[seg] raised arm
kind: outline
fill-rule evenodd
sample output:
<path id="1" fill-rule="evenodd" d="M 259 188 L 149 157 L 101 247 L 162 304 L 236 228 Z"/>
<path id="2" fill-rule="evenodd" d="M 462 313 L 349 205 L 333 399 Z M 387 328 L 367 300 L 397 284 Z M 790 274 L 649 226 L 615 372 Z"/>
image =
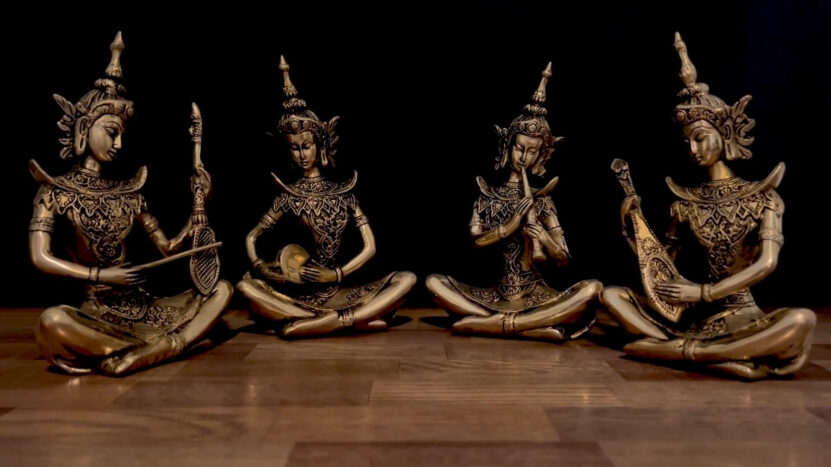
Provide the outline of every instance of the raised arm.
<path id="1" fill-rule="evenodd" d="M 184 240 L 190 236 L 192 231 L 192 221 L 190 217 L 180 232 L 173 239 L 168 239 L 164 232 L 162 231 L 156 218 L 145 209 L 138 217 L 148 235 L 162 255 L 166 256 L 179 250 L 183 244 Z"/>
<path id="2" fill-rule="evenodd" d="M 471 236 L 474 240 L 474 247 L 482 247 L 490 245 L 499 241 L 513 234 L 522 224 L 524 217 L 530 209 L 533 204 L 533 198 L 527 197 L 520 201 L 514 214 L 508 221 L 492 229 L 488 229 L 483 222 L 476 208 L 474 210 L 470 224 L 470 232 Z"/>
<path id="3" fill-rule="evenodd" d="M 546 214 L 541 221 L 547 235 L 542 236 L 541 243 L 546 249 L 550 257 L 555 260 L 558 265 L 566 265 L 570 259 L 570 254 L 564 237 L 563 230 L 559 222 L 556 211 L 553 207 L 553 203 L 551 203 L 551 209 L 548 209 Z"/>

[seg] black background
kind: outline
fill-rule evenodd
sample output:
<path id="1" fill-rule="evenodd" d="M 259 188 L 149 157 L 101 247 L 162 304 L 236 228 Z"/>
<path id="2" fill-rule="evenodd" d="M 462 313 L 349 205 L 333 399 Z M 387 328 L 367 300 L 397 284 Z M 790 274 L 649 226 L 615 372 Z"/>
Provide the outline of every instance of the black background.
<path id="1" fill-rule="evenodd" d="M 449 9 L 446 5 L 332 6 L 291 3 L 247 8 L 241 4 L 208 10 L 193 5 L 189 12 L 173 12 L 173 6 L 131 6 L 94 13 L 65 8 L 8 15 L 12 27 L 4 31 L 7 150 L 2 165 L 4 291 L 0 297 L 3 306 L 38 306 L 79 302 L 79 283 L 45 276 L 33 268 L 27 258 L 27 226 L 37 185 L 28 174 L 26 162 L 35 157 L 53 176 L 67 171 L 75 161 L 60 161 L 55 123 L 62 115 L 50 96 L 55 91 L 75 103 L 104 73 L 114 32 L 123 29 L 125 83 L 137 109 L 125 135 L 125 149 L 112 170 L 128 175 L 146 163 L 150 175 L 144 191 L 150 207 L 169 237 L 178 232 L 190 211 L 191 144 L 187 132 L 191 101 L 199 102 L 204 118 L 203 158 L 215 181 L 209 216 L 223 246 L 223 277 L 236 283 L 248 266 L 243 240 L 278 192 L 268 176 L 271 170 L 290 181 L 296 177 L 283 143 L 268 136 L 280 114 L 282 80 L 277 67 L 280 53 L 290 62 L 293 81 L 311 108 L 326 120 L 340 114 L 338 167 L 330 177 L 345 179 L 353 169 L 360 172 L 357 194 L 376 235 L 378 253 L 359 274 L 370 280 L 392 270 L 412 270 L 421 277 L 437 271 L 483 285 L 495 279 L 501 269 L 497 249 L 472 250 L 467 231 L 472 202 L 477 195 L 476 174 L 497 184 L 506 176 L 492 170 L 497 150 L 492 124 L 508 125 L 528 101 L 548 60 L 554 61 L 547 102 L 552 130 L 567 138 L 549 161 L 547 177 L 559 174 L 561 182 L 552 194 L 574 259 L 567 269 L 544 269 L 551 285 L 561 288 L 582 278 L 597 278 L 608 284 L 637 285 L 636 260 L 619 234 L 618 208 L 623 195 L 608 166 L 615 156 L 627 159 L 653 229 L 664 230 L 671 196 L 662 179 L 667 175 L 687 186 L 701 182 L 706 174 L 690 162 L 671 114 L 677 101 L 679 60 L 673 46 L 673 32 L 681 30 L 702 81 L 729 104 L 748 93 L 754 96 L 746 112 L 757 121 L 752 160 L 732 163 L 737 174 L 751 180 L 763 177 L 781 160 L 788 170 L 779 191 L 787 205 L 784 248 L 777 272 L 754 290 L 761 305 L 828 306 L 825 268 L 830 259 L 824 227 L 828 203 L 827 80 L 829 5 L 816 2 L 685 2 L 676 6 L 569 6 L 532 2 L 512 6 L 489 3 Z M 185 261 L 155 271 L 149 286 L 161 294 L 190 286 Z M 282 244 L 309 236 L 290 222 L 281 222 L 274 233 L 260 238 L 261 255 L 270 256 Z M 139 227 L 130 240 L 128 259 L 138 263 L 159 257 Z M 696 279 L 703 257 L 691 247 L 679 265 L 687 276 Z M 409 305 L 429 305 L 429 295 L 420 282 Z M 348 252 L 358 252 L 357 235 L 352 235 Z"/>

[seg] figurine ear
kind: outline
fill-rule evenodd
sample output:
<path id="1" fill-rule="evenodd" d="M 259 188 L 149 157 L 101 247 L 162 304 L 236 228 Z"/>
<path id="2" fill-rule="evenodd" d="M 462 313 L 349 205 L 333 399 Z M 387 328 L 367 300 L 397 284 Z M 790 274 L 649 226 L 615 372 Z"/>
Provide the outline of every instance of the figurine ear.
<path id="1" fill-rule="evenodd" d="M 737 154 L 736 145 L 734 139 L 734 134 L 733 130 L 732 121 L 728 120 L 723 126 L 720 132 L 722 134 L 724 145 L 724 155 L 726 160 L 731 161 L 737 159 Z"/>
<path id="2" fill-rule="evenodd" d="M 75 154 L 79 156 L 83 155 L 86 150 L 87 135 L 91 125 L 88 117 L 82 116 L 76 120 L 75 129 L 75 137 L 74 146 Z"/>

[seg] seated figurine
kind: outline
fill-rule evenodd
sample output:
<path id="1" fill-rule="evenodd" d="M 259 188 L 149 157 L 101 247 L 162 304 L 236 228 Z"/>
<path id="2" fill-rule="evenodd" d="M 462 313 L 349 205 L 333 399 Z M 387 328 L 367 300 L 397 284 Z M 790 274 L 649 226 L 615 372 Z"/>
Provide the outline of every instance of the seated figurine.
<path id="1" fill-rule="evenodd" d="M 278 132 L 285 137 L 292 159 L 302 172 L 302 177 L 292 184 L 285 184 L 272 173 L 282 192 L 274 201 L 272 206 L 246 238 L 247 253 L 254 267 L 236 287 L 250 302 L 255 318 L 275 326 L 283 338 L 311 337 L 331 334 L 340 330 L 373 331 L 386 330 L 395 311 L 416 282 L 416 276 L 410 272 L 394 272 L 379 280 L 366 284 L 348 286 L 341 282 L 367 262 L 375 254 L 375 240 L 368 221 L 352 192 L 357 180 L 357 172 L 348 182 L 335 182 L 326 178 L 324 169 L 334 163 L 335 126 L 338 116 L 327 122 L 321 121 L 316 114 L 307 108 L 289 77 L 289 67 L 282 56 L 280 66 L 284 77 L 285 112 L 279 120 Z M 316 248 L 314 258 L 297 244 L 290 244 L 282 249 L 276 261 L 266 261 L 257 256 L 256 241 L 266 231 L 272 228 L 283 215 L 296 215 L 311 232 Z M 338 258 L 343 232 L 351 224 L 360 231 L 364 246 L 358 255 L 343 264 Z"/>
<path id="2" fill-rule="evenodd" d="M 684 99 L 675 109 L 675 119 L 682 126 L 692 161 L 707 172 L 710 180 L 695 188 L 680 187 L 667 178 L 670 190 L 679 198 L 670 209 L 674 221 L 670 228 L 668 250 L 660 244 L 644 220 L 624 162 L 618 160 L 612 165 L 628 195 L 621 208 L 624 233 L 638 256 L 646 296 L 642 297 L 625 287 L 607 287 L 601 298 L 613 316 L 634 340 L 623 348 L 627 354 L 648 359 L 698 362 L 702 367 L 748 379 L 790 374 L 802 367 L 808 357 L 812 333 L 816 320 L 814 312 L 803 308 L 782 308 L 766 314 L 756 305 L 749 287 L 761 281 L 775 269 L 783 242 L 782 229 L 783 201 L 775 190 L 784 176 L 784 164 L 780 163 L 763 181 L 746 181 L 734 175 L 726 162 L 752 157 L 748 146 L 754 139 L 746 135 L 755 123 L 743 112 L 751 96 L 745 96 L 731 107 L 709 92 L 706 84 L 696 82 L 697 73 L 687 54 L 686 46 L 676 32 L 675 46 L 682 61 L 680 76 L 685 87 L 679 95 Z M 705 251 L 712 283 L 696 284 L 680 276 L 673 265 L 675 232 L 681 222 L 685 222 Z M 627 219 L 631 219 L 633 233 L 629 233 Z"/>
<path id="3" fill-rule="evenodd" d="M 504 274 L 497 287 L 483 288 L 464 284 L 449 276 L 435 274 L 427 277 L 426 286 L 435 296 L 437 302 L 453 316 L 461 318 L 452 325 L 457 333 L 511 336 L 557 341 L 576 338 L 589 329 L 594 320 L 591 302 L 598 297 L 602 289 L 601 283 L 595 280 L 584 280 L 561 292 L 549 287 L 535 267 L 535 262 L 553 258 L 558 265 L 566 264 L 570 257 L 554 205 L 548 193 L 559 180 L 556 176 L 541 189 L 530 188 L 525 171 L 542 176 L 545 171 L 544 165 L 553 152 L 555 144 L 563 138 L 552 136 L 543 105 L 546 98 L 545 88 L 551 73 L 550 62 L 530 105 L 505 129 L 497 127 L 501 147 L 496 169 L 509 168 L 507 181 L 500 186 L 489 186 L 480 176 L 477 180 L 482 193 L 474 204 L 470 230 L 476 248 L 501 243 L 504 259 Z"/>
<path id="4" fill-rule="evenodd" d="M 140 287 L 143 267 L 126 267 L 125 239 L 136 221 L 140 222 L 163 255 L 176 252 L 197 227 L 197 222 L 190 220 L 176 237 L 168 239 L 150 213 L 140 190 L 147 177 L 144 166 L 132 180 L 115 180 L 105 176 L 104 168 L 118 157 L 127 120 L 133 113 L 133 103 L 122 96 L 120 56 L 123 46 L 120 31 L 111 46 L 112 58 L 104 77 L 74 105 L 59 95 L 54 96 L 65 114 L 57 126 L 67 134 L 61 140 L 61 158 L 80 157 L 80 162 L 67 173 L 56 177 L 49 176 L 34 160 L 29 163 L 32 173 L 41 186 L 34 200 L 34 213 L 30 225 L 30 253 L 33 265 L 49 274 L 86 281 L 86 300 L 79 309 L 63 304 L 43 311 L 36 329 L 37 344 L 48 362 L 67 373 L 82 374 L 96 371 L 108 375 L 122 375 L 177 356 L 191 344 L 199 342 L 218 320 L 234 289 L 226 281 L 211 280 L 213 287 L 201 293 L 193 290 L 171 297 L 157 297 Z M 52 239 L 56 223 L 63 223 L 74 232 L 74 239 L 67 243 L 72 260 L 60 258 L 52 253 Z M 202 196 L 210 192 L 210 176 L 201 168 L 192 179 L 192 188 Z M 218 275 L 218 263 L 206 267 Z M 199 128 L 192 128 L 196 140 Z M 197 228 L 207 228 L 203 222 Z"/>

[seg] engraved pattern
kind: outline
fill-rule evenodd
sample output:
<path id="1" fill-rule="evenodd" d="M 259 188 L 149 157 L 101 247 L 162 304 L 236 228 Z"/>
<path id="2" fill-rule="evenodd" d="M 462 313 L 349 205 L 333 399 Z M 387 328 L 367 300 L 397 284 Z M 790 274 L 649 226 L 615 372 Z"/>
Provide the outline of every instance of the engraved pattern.
<path id="1" fill-rule="evenodd" d="M 498 287 L 499 294 L 506 300 L 513 300 L 519 298 L 533 290 L 541 278 L 535 270 L 523 271 L 520 261 L 526 243 L 519 228 L 504 240 L 503 254 L 504 262 L 503 276 Z M 493 229 L 509 221 L 514 214 L 518 204 L 524 195 L 520 183 L 508 182 L 499 187 L 488 187 L 474 204 L 474 208 L 479 215 L 485 229 Z M 535 209 L 539 218 L 544 218 L 554 212 L 554 206 L 549 196 L 535 199 Z"/>
<path id="2" fill-rule="evenodd" d="M 43 185 L 35 198 L 35 204 L 40 203 L 60 215 L 65 215 L 88 243 L 98 265 L 111 266 L 123 263 L 125 255 L 124 240 L 131 230 L 134 219 L 144 210 L 144 198 L 136 191 L 142 186 L 133 180 L 123 181 L 109 180 L 76 166 L 67 175 L 55 177 L 53 186 Z"/>
<path id="3" fill-rule="evenodd" d="M 762 182 L 749 182 L 736 177 L 730 179 L 706 183 L 697 188 L 685 189 L 679 193 L 683 198 L 672 204 L 671 213 L 680 221 L 687 221 L 696 238 L 708 250 L 708 261 L 712 278 L 716 280 L 729 276 L 753 259 L 756 252 L 755 245 L 746 245 L 749 234 L 757 230 L 765 209 L 771 209 L 780 217 L 784 210 L 784 204 L 773 189 L 759 190 Z"/>
<path id="4" fill-rule="evenodd" d="M 140 287 L 113 287 L 101 285 L 87 286 L 87 298 L 80 311 L 90 318 L 102 322 L 120 332 L 146 339 L 152 338 L 173 331 L 183 324 L 191 320 L 198 310 L 199 302 L 192 290 L 172 299 L 156 298 Z M 92 322 L 91 327 L 101 330 L 102 326 Z"/>
<path id="5" fill-rule="evenodd" d="M 59 215 L 66 216 L 76 229 L 77 235 L 84 240 L 93 256 L 87 263 L 102 267 L 116 266 L 124 263 L 125 253 L 124 240 L 141 212 L 147 211 L 144 200 L 139 192 L 144 180 L 143 171 L 133 180 L 112 180 L 103 178 L 97 173 L 76 166 L 69 173 L 54 178 L 50 184 L 43 184 L 35 198 L 35 204 L 40 204 Z M 174 298 L 161 298 L 153 296 L 140 287 L 113 287 L 91 283 L 87 288 L 87 299 L 81 308 L 82 318 L 88 326 L 106 333 L 114 332 L 144 339 L 149 339 L 173 330 L 193 317 L 198 309 L 198 302 L 191 291 Z"/>
<path id="6" fill-rule="evenodd" d="M 274 201 L 272 212 L 282 211 L 286 213 L 291 212 L 302 219 L 303 223 L 313 230 L 320 264 L 330 268 L 336 266 L 335 257 L 340 248 L 343 232 L 347 225 L 351 213 L 353 216 L 358 206 L 355 196 L 347 191 L 351 188 L 351 182 L 343 183 L 330 182 L 322 177 L 304 178 L 291 185 L 292 193 L 283 193 Z M 268 215 L 273 219 L 275 215 Z"/>
<path id="7" fill-rule="evenodd" d="M 277 212 L 292 213 L 300 218 L 303 223 L 312 230 L 316 244 L 317 262 L 328 268 L 334 268 L 338 265 L 336 259 L 341 246 L 343 233 L 349 222 L 350 217 L 354 218 L 356 227 L 369 223 L 366 216 L 355 216 L 358 206 L 357 199 L 350 191 L 354 187 L 356 179 L 340 183 L 332 182 L 322 177 L 304 177 L 286 187 L 286 191 L 276 198 L 271 209 L 264 217 L 274 224 Z M 354 309 L 370 300 L 388 284 L 391 275 L 383 279 L 366 284 L 352 287 L 345 287 L 338 285 L 319 285 L 309 284 L 305 289 L 311 291 L 290 299 L 301 307 L 317 312 L 327 312 Z M 259 281 L 258 285 L 267 291 L 276 292 L 269 284 Z"/>

